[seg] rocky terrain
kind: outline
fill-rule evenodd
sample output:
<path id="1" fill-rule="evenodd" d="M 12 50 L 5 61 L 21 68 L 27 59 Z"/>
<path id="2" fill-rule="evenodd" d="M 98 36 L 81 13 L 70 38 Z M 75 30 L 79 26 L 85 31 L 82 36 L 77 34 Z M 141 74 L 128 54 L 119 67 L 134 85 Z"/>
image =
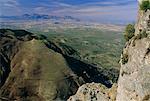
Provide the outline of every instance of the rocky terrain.
<path id="1" fill-rule="evenodd" d="M 88 83 L 83 85 L 78 89 L 78 90 L 76 94 L 76 95 L 70 97 L 67 101 L 115 101 L 116 97 L 116 95 L 117 85 L 115 84 L 109 89 L 105 86 L 99 83 Z"/>
<path id="2" fill-rule="evenodd" d="M 22 30 L 0 29 L 0 67 L 0 99 L 5 101 L 43 101 L 64 100 L 68 100 L 69 96 L 75 94 L 78 87 L 85 83 L 95 82 L 99 82 L 103 84 L 107 87 L 111 87 L 114 81 L 115 82 L 117 81 L 113 78 L 117 78 L 118 71 L 112 69 L 110 70 L 106 70 L 102 69 L 90 64 L 81 61 L 78 52 L 72 48 L 63 44 L 55 43 L 49 40 L 43 35 L 36 35 L 26 31 Z"/>
<path id="3" fill-rule="evenodd" d="M 139 19 L 136 26 L 135 27 L 136 30 L 135 35 L 130 41 L 126 43 L 126 47 L 123 50 L 123 52 L 121 62 L 121 67 L 119 79 L 118 83 L 117 98 L 116 100 L 119 101 L 150 101 L 150 53 L 150 39 L 149 32 L 150 24 L 149 26 L 150 16 L 150 11 L 148 10 L 146 11 L 139 11 Z M 145 36 L 142 36 L 142 34 L 145 34 Z M 128 57 L 125 57 L 126 56 Z"/>

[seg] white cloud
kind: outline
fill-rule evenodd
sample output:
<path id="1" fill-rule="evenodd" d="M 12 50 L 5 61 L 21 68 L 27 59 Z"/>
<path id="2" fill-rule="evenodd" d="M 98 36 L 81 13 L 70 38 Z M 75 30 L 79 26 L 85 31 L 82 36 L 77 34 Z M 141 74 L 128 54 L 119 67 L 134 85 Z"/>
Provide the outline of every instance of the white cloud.
<path id="1" fill-rule="evenodd" d="M 39 7 L 34 8 L 33 11 L 35 13 L 43 14 L 47 14 L 49 11 L 50 10 L 46 7 L 39 6 Z"/>
<path id="2" fill-rule="evenodd" d="M 21 13 L 20 5 L 18 1 L 16 0 L 0 0 L 0 5 L 1 9 L 0 13 L 1 11 L 1 15 L 6 15 L 4 14 L 8 15 L 12 15 Z"/>
<path id="3" fill-rule="evenodd" d="M 91 3 L 93 4 L 88 4 L 80 5 L 79 7 L 79 5 L 73 8 L 67 8 L 59 10 L 54 11 L 54 13 L 68 15 L 66 14 L 70 15 L 74 15 L 73 16 L 85 19 L 100 20 L 109 20 L 107 21 L 111 20 L 118 21 L 116 20 L 121 21 L 119 20 L 125 21 L 132 22 L 130 21 L 135 21 L 137 13 L 137 9 L 138 9 L 135 3 L 128 4 L 117 6 L 119 5 L 105 6 L 99 6 L 94 4 L 96 3 Z M 115 3 L 107 2 L 103 2 L 103 4 L 113 4 Z M 95 4 L 101 3 L 99 2 Z"/>
<path id="4" fill-rule="evenodd" d="M 1 0 L 0 2 L 1 6 L 11 6 L 9 5 L 15 6 L 19 6 L 19 4 L 17 0 Z"/>

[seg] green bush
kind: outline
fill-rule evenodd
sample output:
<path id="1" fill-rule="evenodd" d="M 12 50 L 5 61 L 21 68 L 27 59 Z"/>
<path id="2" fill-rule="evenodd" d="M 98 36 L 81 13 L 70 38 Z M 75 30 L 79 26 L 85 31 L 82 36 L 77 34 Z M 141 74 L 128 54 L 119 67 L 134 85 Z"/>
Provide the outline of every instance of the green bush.
<path id="1" fill-rule="evenodd" d="M 128 40 L 130 39 L 134 36 L 135 30 L 134 25 L 130 24 L 128 24 L 125 29 L 124 38 L 125 36 L 126 41 L 130 41 Z"/>
<path id="2" fill-rule="evenodd" d="M 3 74 L 3 72 L 1 68 L 0 69 L 0 78 Z"/>
<path id="3" fill-rule="evenodd" d="M 123 54 L 122 57 L 122 64 L 126 64 L 128 61 L 128 54 Z"/>
<path id="4" fill-rule="evenodd" d="M 146 11 L 149 9 L 150 9 L 150 1 L 148 0 L 144 1 L 143 0 L 140 6 L 140 9 Z"/>
<path id="5" fill-rule="evenodd" d="M 148 32 L 147 34 L 146 30 L 142 31 L 141 35 L 142 33 L 141 38 L 146 38 L 148 36 Z"/>

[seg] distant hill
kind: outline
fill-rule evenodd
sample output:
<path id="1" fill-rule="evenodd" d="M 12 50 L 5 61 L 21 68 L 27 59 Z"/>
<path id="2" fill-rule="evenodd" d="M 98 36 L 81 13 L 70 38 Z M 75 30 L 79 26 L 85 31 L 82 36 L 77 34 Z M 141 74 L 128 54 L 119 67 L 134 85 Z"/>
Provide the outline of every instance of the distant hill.
<path id="1" fill-rule="evenodd" d="M 39 14 L 22 14 L 24 15 L 16 16 L 0 16 L 1 19 L 17 20 L 69 20 L 80 21 L 80 19 L 72 17 L 73 16 L 59 16 L 53 15 Z"/>

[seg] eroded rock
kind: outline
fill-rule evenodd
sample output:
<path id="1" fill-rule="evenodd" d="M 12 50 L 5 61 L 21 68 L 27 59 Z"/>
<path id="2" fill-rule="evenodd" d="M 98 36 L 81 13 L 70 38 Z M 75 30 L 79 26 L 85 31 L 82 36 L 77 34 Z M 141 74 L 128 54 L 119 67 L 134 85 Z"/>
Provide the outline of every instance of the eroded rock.
<path id="1" fill-rule="evenodd" d="M 87 83 L 89 84 L 85 84 L 80 87 L 75 95 L 71 96 L 67 101 L 115 101 L 116 97 L 116 94 L 117 86 L 115 83 L 112 88 L 108 88 L 103 85 L 99 83 Z"/>
<path id="2" fill-rule="evenodd" d="M 139 15 L 137 24 L 135 28 L 136 28 L 136 31 L 135 35 L 132 39 L 127 42 L 126 46 L 123 51 L 121 62 L 121 67 L 119 79 L 118 83 L 117 96 L 116 101 L 150 101 L 150 39 L 149 35 L 150 33 L 149 31 L 150 27 L 148 23 L 149 23 L 150 16 L 150 12 L 148 9 L 146 12 L 142 11 L 139 11 Z M 144 34 L 146 33 L 148 35 L 146 36 L 138 38 L 137 39 L 138 34 Z M 128 55 L 126 63 L 123 63 L 124 56 L 125 54 Z M 142 33 L 140 32 L 144 30 L 145 30 L 145 33 Z"/>

